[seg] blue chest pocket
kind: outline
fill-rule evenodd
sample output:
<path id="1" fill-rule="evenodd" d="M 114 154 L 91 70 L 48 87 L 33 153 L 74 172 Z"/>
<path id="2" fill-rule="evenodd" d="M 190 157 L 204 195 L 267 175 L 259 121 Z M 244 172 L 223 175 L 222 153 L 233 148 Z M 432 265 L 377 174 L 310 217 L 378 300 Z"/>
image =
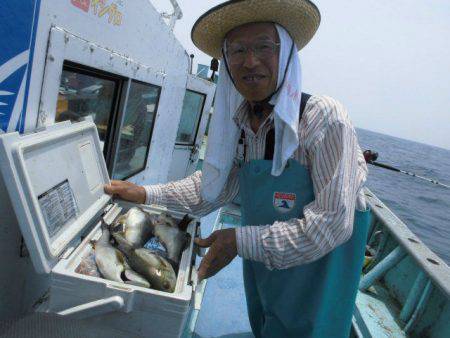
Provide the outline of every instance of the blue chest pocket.
<path id="1" fill-rule="evenodd" d="M 271 175 L 272 161 L 262 160 L 255 160 L 243 165 L 240 174 L 240 195 L 242 215 L 242 224 L 247 225 L 251 225 L 268 224 L 277 221 L 282 221 L 294 218 L 303 218 L 303 207 L 314 200 L 313 187 L 309 171 L 303 166 L 296 161 L 290 160 L 282 174 L 277 177 Z"/>

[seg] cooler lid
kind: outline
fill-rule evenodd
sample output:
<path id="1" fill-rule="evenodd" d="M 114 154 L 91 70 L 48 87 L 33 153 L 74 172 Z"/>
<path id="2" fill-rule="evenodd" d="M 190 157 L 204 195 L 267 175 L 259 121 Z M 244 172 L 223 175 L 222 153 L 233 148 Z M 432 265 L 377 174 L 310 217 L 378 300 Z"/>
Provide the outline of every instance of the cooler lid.
<path id="1" fill-rule="evenodd" d="M 42 131 L 26 135 L 15 133 L 0 135 L 0 168 L 26 244 L 37 273 L 49 273 L 67 247 L 74 243 L 82 232 L 89 226 L 93 218 L 99 215 L 110 201 L 110 196 L 104 193 L 103 186 L 109 182 L 109 177 L 104 159 L 96 126 L 90 120 L 72 124 L 67 121 L 48 127 Z"/>

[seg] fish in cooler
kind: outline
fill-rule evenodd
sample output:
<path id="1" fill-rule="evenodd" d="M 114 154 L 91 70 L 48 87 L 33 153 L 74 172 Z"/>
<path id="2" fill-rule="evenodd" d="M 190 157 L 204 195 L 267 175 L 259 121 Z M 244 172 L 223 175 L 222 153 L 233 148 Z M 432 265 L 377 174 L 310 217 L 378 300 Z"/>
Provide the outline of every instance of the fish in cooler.
<path id="1" fill-rule="evenodd" d="M 174 262 L 175 264 L 179 264 L 181 253 L 186 247 L 189 243 L 191 238 L 189 234 L 174 227 L 169 226 L 165 224 L 153 224 L 153 234 L 162 244 L 165 248 L 167 252 L 167 258 Z"/>
<path id="2" fill-rule="evenodd" d="M 117 220 L 113 224 L 111 228 L 112 232 L 119 232 L 134 248 L 142 247 L 151 235 L 152 230 L 150 225 L 154 222 L 155 216 L 151 215 L 140 208 L 134 207 L 130 209 L 123 215 L 119 216 Z"/>
<path id="3" fill-rule="evenodd" d="M 154 214 L 150 214 L 137 207 L 133 207 L 126 213 L 118 218 L 112 227 L 113 234 L 117 233 L 126 240 L 128 244 L 134 248 L 138 248 L 142 247 L 147 243 L 151 236 L 155 236 L 151 240 L 161 243 L 166 250 L 154 250 L 165 258 L 169 259 L 175 266 L 179 264 L 181 253 L 189 243 L 190 235 L 184 231 L 180 230 L 176 221 L 172 216 L 166 213 Z M 187 227 L 190 219 L 186 216 L 181 222 L 183 227 Z"/>
<path id="4" fill-rule="evenodd" d="M 119 233 L 114 233 L 113 236 L 117 243 L 120 250 L 124 252 L 132 268 L 138 272 L 148 280 L 153 288 L 157 290 L 169 292 L 174 292 L 177 278 L 175 271 L 170 263 L 163 257 L 156 252 L 145 248 L 135 248 Z"/>
<path id="5" fill-rule="evenodd" d="M 176 220 L 168 213 L 150 214 L 138 207 L 133 207 L 124 214 L 118 217 L 108 229 L 105 223 L 102 227 L 102 234 L 100 238 L 94 245 L 94 256 L 96 266 L 105 279 L 141 286 L 150 287 L 161 291 L 174 292 L 177 278 L 176 270 L 180 261 L 181 253 L 190 242 L 190 234 L 185 231 L 180 230 Z M 79 272 L 88 275 L 94 270 L 87 260 L 83 259 L 78 268 Z M 191 219 L 186 215 L 180 223 L 185 230 Z M 114 239 L 111 245 L 111 234 Z"/>
<path id="6" fill-rule="evenodd" d="M 106 227 L 102 227 L 102 234 L 98 241 L 94 243 L 94 247 L 95 261 L 100 272 L 103 277 L 109 280 L 149 288 L 150 286 L 149 282 L 143 277 L 131 269 L 125 257 L 122 252 L 115 248 L 110 243 L 110 232 Z"/>
<path id="7" fill-rule="evenodd" d="M 164 212 L 157 215 L 156 214 L 153 220 L 153 223 L 161 224 L 165 224 L 171 227 L 172 227 L 176 228 L 177 226 L 176 220 L 170 215 Z"/>

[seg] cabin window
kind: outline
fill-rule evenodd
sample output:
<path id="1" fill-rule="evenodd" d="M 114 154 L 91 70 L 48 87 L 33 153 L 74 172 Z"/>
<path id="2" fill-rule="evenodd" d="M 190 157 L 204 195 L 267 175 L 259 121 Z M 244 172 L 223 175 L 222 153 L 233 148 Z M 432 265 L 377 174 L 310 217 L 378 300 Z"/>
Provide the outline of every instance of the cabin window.
<path id="1" fill-rule="evenodd" d="M 150 146 L 151 137 L 161 90 L 159 86 L 141 82 L 69 62 L 64 63 L 60 84 L 55 121 L 59 122 L 67 120 L 77 122 L 87 116 L 91 116 L 96 125 L 102 145 L 109 173 L 113 179 L 126 179 L 145 169 Z"/>
<path id="2" fill-rule="evenodd" d="M 187 90 L 184 99 L 181 118 L 177 135 L 176 143 L 180 145 L 194 145 L 200 121 L 201 115 L 206 97 L 206 95 L 189 90 Z"/>
<path id="3" fill-rule="evenodd" d="M 76 122 L 87 116 L 91 116 L 96 124 L 102 145 L 106 143 L 111 133 L 112 118 L 117 107 L 117 98 L 123 78 L 98 71 L 65 63 L 63 70 L 60 83 L 55 121 L 58 122 L 68 120 Z"/>
<path id="4" fill-rule="evenodd" d="M 122 116 L 122 121 L 119 133 L 112 177 L 115 179 L 125 179 L 145 169 L 158 102 L 161 90 L 160 87 L 132 80 L 130 84 L 127 97 L 124 101 L 125 105 Z"/>

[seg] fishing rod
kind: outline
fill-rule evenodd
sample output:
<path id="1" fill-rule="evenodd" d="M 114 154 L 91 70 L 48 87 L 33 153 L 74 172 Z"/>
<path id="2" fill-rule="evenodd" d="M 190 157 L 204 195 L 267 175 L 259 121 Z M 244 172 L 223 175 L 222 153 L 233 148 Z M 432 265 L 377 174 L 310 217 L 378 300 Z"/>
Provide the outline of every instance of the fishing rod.
<path id="1" fill-rule="evenodd" d="M 441 186 L 445 188 L 450 189 L 450 186 L 439 182 L 439 181 L 421 176 L 414 173 L 402 170 L 389 165 L 384 164 L 376 161 L 378 158 L 378 153 L 370 150 L 365 150 L 363 154 L 366 162 L 372 165 L 386 169 L 401 173 L 421 179 L 427 181 L 436 185 Z"/>

